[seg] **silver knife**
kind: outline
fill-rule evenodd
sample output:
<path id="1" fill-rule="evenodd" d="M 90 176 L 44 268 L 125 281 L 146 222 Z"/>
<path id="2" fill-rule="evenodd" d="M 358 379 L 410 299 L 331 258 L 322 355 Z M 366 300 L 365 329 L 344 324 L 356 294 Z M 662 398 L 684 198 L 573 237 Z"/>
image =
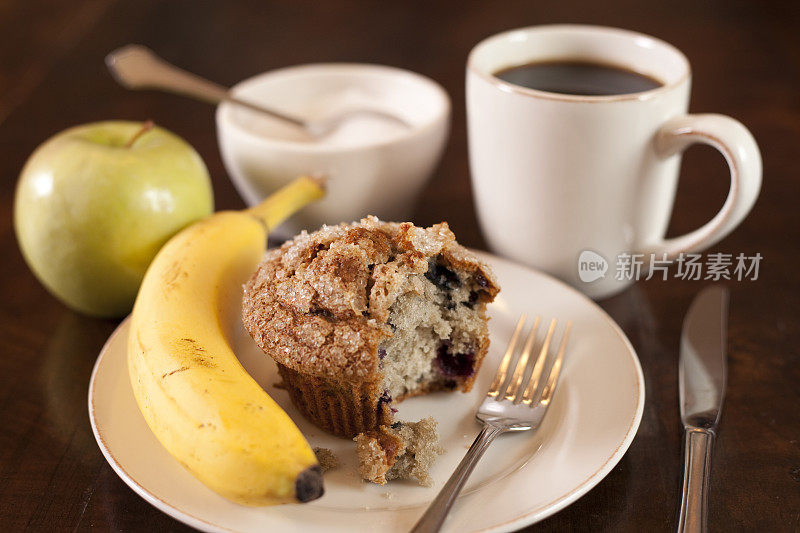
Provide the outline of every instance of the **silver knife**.
<path id="1" fill-rule="evenodd" d="M 711 466 L 711 455 L 723 400 L 726 382 L 726 346 L 727 340 L 728 290 L 720 286 L 712 286 L 700 292 L 694 299 L 684 320 L 681 339 L 679 369 L 679 388 L 681 416 L 684 427 L 684 467 L 682 497 L 677 532 L 706 532 L 707 524 L 708 491 Z"/>

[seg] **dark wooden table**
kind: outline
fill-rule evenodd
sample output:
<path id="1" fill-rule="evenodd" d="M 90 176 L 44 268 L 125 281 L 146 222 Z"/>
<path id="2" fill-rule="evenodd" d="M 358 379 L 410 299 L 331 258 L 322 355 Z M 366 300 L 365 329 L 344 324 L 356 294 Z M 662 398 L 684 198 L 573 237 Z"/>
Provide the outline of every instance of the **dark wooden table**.
<path id="1" fill-rule="evenodd" d="M 118 322 L 85 318 L 61 306 L 36 281 L 20 256 L 11 221 L 15 180 L 28 155 L 40 142 L 68 126 L 103 119 L 152 119 L 187 139 L 203 156 L 212 174 L 218 208 L 237 208 L 243 204 L 228 181 L 217 150 L 213 113 L 209 106 L 163 94 L 126 92 L 113 82 L 102 64 L 105 53 L 127 42 L 146 43 L 177 64 L 226 84 L 275 67 L 322 61 L 376 62 L 415 70 L 444 84 L 455 105 L 452 135 L 442 164 L 416 207 L 415 222 L 425 224 L 447 219 L 465 245 L 484 247 L 472 206 L 466 151 L 463 82 L 466 54 L 479 39 L 504 29 L 551 22 L 581 22 L 625 27 L 658 36 L 683 49 L 694 66 L 693 110 L 731 114 L 750 127 L 764 152 L 764 184 L 760 199 L 746 222 L 712 251 L 764 256 L 757 281 L 730 282 L 731 296 L 728 392 L 714 461 L 709 522 L 717 530 L 800 531 L 800 291 L 800 219 L 798 174 L 800 147 L 800 22 L 794 2 L 713 1 L 519 2 L 265 2 L 46 0 L 6 0 L 0 4 L 0 187 L 0 250 L 0 530 L 187 530 L 131 492 L 105 462 L 92 436 L 86 410 L 87 383 L 95 357 Z M 677 350 L 682 317 L 692 297 L 705 285 L 702 281 L 650 280 L 601 304 L 626 332 L 638 353 L 646 376 L 647 400 L 641 427 L 628 453 L 606 479 L 578 502 L 529 530 L 601 530 L 662 531 L 674 529 L 681 472 L 681 431 L 677 403 Z M 671 235 L 698 227 L 720 207 L 727 191 L 727 172 L 722 158 L 710 149 L 693 148 L 686 155 Z"/>

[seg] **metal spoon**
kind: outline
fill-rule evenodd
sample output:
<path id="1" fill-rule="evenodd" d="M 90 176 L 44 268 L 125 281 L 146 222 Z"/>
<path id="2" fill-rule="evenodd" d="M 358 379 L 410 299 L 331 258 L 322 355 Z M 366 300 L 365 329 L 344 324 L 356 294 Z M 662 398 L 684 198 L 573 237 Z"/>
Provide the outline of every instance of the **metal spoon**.
<path id="1" fill-rule="evenodd" d="M 314 139 L 324 136 L 338 128 L 342 123 L 357 116 L 381 118 L 401 125 L 407 128 L 411 127 L 409 123 L 393 114 L 380 110 L 363 108 L 345 111 L 318 120 L 309 120 L 244 100 L 232 95 L 228 88 L 222 86 L 176 67 L 160 58 L 149 48 L 139 45 L 130 44 L 116 50 L 106 56 L 105 62 L 113 76 L 120 84 L 129 89 L 157 89 L 190 97 L 213 104 L 218 104 L 224 101 L 232 103 L 283 121 L 303 130 Z"/>

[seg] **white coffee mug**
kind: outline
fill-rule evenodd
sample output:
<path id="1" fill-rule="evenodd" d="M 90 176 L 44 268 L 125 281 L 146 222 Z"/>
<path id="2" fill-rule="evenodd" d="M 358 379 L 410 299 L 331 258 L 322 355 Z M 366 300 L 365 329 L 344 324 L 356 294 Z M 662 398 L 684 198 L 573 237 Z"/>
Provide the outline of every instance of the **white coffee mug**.
<path id="1" fill-rule="evenodd" d="M 734 229 L 751 210 L 761 187 L 761 157 L 753 136 L 741 123 L 727 116 L 709 114 L 687 115 L 691 77 L 689 62 L 680 51 L 663 41 L 635 32 L 604 27 L 575 25 L 548 25 L 515 30 L 496 35 L 479 43 L 469 55 L 466 83 L 470 168 L 480 224 L 492 251 L 546 271 L 596 298 L 613 295 L 631 283 L 631 276 L 615 276 L 614 265 L 622 253 L 673 259 L 682 252 L 695 252 L 713 245 Z M 715 217 L 699 229 L 680 237 L 665 239 L 676 190 L 682 151 L 695 142 L 711 145 L 722 153 L 730 166 L 731 182 L 728 198 Z M 540 91 L 508 83 L 494 76 L 500 70 L 529 63 L 560 60 L 593 62 L 625 68 L 659 81 L 662 86 L 645 92 L 607 96 L 569 95 Z M 583 282 L 578 274 L 581 254 L 607 269 Z"/>

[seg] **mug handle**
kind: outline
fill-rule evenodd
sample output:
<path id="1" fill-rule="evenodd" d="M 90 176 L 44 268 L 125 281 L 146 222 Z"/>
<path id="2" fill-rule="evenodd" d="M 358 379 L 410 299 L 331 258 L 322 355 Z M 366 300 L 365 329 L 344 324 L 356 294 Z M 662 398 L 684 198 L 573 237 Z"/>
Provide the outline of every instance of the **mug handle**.
<path id="1" fill-rule="evenodd" d="M 738 121 L 727 116 L 716 114 L 696 114 L 683 116 L 668 120 L 658 131 L 655 138 L 655 148 L 658 156 L 664 158 L 677 156 L 692 144 L 699 143 L 710 145 L 722 153 L 728 164 L 730 171 L 731 183 L 728 195 L 722 208 L 710 221 L 696 230 L 678 237 L 645 243 L 639 253 L 662 255 L 666 253 L 669 259 L 674 259 L 681 253 L 703 250 L 718 242 L 730 233 L 750 211 L 759 194 L 762 178 L 762 163 L 759 149 L 750 131 Z"/>

